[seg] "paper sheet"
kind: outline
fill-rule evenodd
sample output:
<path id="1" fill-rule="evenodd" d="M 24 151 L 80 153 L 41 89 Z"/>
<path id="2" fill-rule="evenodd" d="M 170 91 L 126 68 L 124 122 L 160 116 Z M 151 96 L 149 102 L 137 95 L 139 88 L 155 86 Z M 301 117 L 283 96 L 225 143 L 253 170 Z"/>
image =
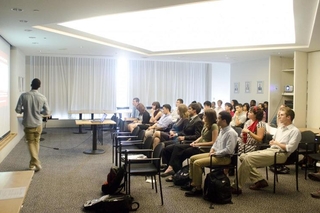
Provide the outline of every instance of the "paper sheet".
<path id="1" fill-rule="evenodd" d="M 0 189 L 0 200 L 11 199 L 19 198 L 23 198 L 25 194 L 26 190 L 26 187 L 19 187 L 15 188 L 10 188 Z"/>

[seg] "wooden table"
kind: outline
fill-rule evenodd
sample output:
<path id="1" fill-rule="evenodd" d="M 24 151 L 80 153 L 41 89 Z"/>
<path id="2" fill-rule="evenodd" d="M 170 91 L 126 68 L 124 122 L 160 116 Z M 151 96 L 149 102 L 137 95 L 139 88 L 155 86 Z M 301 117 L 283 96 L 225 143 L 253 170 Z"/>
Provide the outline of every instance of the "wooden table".
<path id="1" fill-rule="evenodd" d="M 19 198 L 14 198 L 2 200 L 0 200 L 0 213 L 19 213 L 26 195 L 34 173 L 34 171 L 29 170 L 31 171 L 24 171 L 4 172 L 0 172 L 0 190 L 13 188 L 24 187 L 26 188 L 25 192 L 23 197 Z"/>
<path id="2" fill-rule="evenodd" d="M 92 123 L 91 120 L 75 120 L 76 125 L 91 125 L 92 127 L 93 134 L 92 141 L 92 149 L 84 151 L 85 154 L 103 154 L 105 151 L 102 149 L 97 149 L 97 126 L 100 125 L 114 125 L 117 123 L 112 120 L 108 120 L 110 119 L 106 120 L 105 120 L 101 123 Z"/>
<path id="3" fill-rule="evenodd" d="M 315 133 L 317 135 L 319 135 L 320 134 L 320 130 L 316 128 L 298 128 L 301 132 L 306 131 L 311 131 Z"/>

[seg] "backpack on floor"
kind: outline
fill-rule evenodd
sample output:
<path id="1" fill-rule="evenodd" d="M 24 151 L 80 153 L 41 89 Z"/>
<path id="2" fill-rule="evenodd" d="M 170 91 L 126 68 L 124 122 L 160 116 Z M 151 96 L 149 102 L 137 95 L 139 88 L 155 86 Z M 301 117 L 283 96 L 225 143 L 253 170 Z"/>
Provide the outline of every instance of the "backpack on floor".
<path id="1" fill-rule="evenodd" d="M 189 165 L 185 165 L 187 166 L 182 167 L 178 172 L 173 175 L 173 183 L 178 186 L 182 186 L 186 185 L 190 182 L 189 173 Z"/>
<path id="2" fill-rule="evenodd" d="M 93 211 L 97 213 L 127 213 L 131 211 L 136 211 L 139 207 L 139 203 L 137 202 L 133 202 L 133 198 L 129 195 L 105 195 L 98 199 L 89 200 L 84 203 L 84 209 L 87 210 Z"/>
<path id="3" fill-rule="evenodd" d="M 125 171 L 123 167 L 118 167 L 112 166 L 114 167 L 111 167 L 109 172 L 107 176 L 107 181 L 102 185 L 101 189 L 104 194 L 107 194 L 111 195 L 119 193 L 124 187 L 124 183 L 122 183 L 122 182 L 124 178 Z"/>
<path id="4" fill-rule="evenodd" d="M 225 175 L 224 171 L 220 169 L 216 170 L 214 170 L 207 174 L 204 185 L 204 199 L 213 202 L 211 203 L 222 204 L 232 203 L 231 199 L 232 199 L 231 189 L 230 182 L 229 178 Z"/>

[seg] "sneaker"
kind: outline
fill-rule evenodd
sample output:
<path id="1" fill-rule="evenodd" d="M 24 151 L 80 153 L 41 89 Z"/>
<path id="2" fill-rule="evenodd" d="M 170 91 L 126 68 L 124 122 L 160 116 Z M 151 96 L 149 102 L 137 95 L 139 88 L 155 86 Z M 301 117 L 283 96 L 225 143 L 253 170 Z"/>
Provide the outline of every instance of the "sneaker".
<path id="1" fill-rule="evenodd" d="M 238 189 L 231 187 L 231 193 L 234 194 L 238 195 L 242 194 L 242 190 L 240 189 L 236 190 Z"/>
<path id="2" fill-rule="evenodd" d="M 310 195 L 314 198 L 320 198 L 320 190 L 318 190 L 318 191 L 310 193 Z"/>
<path id="3" fill-rule="evenodd" d="M 252 184 L 249 188 L 252 190 L 259 190 L 259 189 L 267 187 L 268 185 L 267 181 L 263 179 L 264 180 L 261 180 L 257 182 L 253 185 Z"/>
<path id="4" fill-rule="evenodd" d="M 35 171 L 36 170 L 36 166 L 31 166 L 30 165 L 29 170 L 31 170 Z"/>
<path id="5" fill-rule="evenodd" d="M 309 173 L 308 176 L 308 178 L 314 181 L 320 181 L 320 173 Z"/>
<path id="6" fill-rule="evenodd" d="M 191 191 L 194 187 L 189 184 L 187 184 L 185 185 L 180 187 L 181 190 L 186 191 Z"/>
<path id="7" fill-rule="evenodd" d="M 194 188 L 190 191 L 185 192 L 185 196 L 188 197 L 202 196 L 203 194 L 203 193 L 202 189 L 198 190 L 198 189 L 195 188 L 197 187 L 192 187 Z"/>

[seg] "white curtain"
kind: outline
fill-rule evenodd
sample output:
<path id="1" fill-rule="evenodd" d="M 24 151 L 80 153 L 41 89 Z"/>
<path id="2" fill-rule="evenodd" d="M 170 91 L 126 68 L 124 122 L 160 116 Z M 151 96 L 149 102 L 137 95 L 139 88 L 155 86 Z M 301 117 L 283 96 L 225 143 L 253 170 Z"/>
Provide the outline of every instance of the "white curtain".
<path id="1" fill-rule="evenodd" d="M 178 62 L 148 61 L 130 60 L 129 62 L 130 88 L 129 93 L 129 97 L 139 97 L 141 102 L 150 107 L 153 101 L 159 101 L 161 105 L 166 104 L 170 104 L 173 109 L 175 103 L 178 98 L 182 98 L 187 105 L 193 101 L 201 102 L 202 103 L 208 99 L 207 94 L 207 86 L 208 64 L 202 63 Z"/>
<path id="2" fill-rule="evenodd" d="M 39 78 L 42 82 L 41 88 L 38 90 L 47 97 L 52 113 L 53 117 L 62 119 L 65 118 L 78 118 L 77 114 L 72 113 L 80 110 L 87 111 L 98 111 L 116 109 L 116 104 L 115 100 L 116 95 L 115 84 L 115 59 L 95 58 L 81 58 L 59 57 L 36 56 L 27 57 L 27 63 L 30 63 L 26 70 L 27 70 L 30 82 L 34 78 Z"/>
<path id="3" fill-rule="evenodd" d="M 209 69 L 209 65 L 205 63 L 175 62 L 154 61 L 132 60 L 128 61 L 128 82 L 122 82 L 121 85 L 116 85 L 117 71 L 117 59 L 95 58 L 59 57 L 41 56 L 29 56 L 27 59 L 27 77 L 30 83 L 33 78 L 38 78 L 43 82 L 39 91 L 47 97 L 51 108 L 53 117 L 62 119 L 67 118 L 79 118 L 75 111 L 91 111 L 116 110 L 117 99 L 125 97 L 127 105 L 131 107 L 131 102 L 134 97 L 139 97 L 142 103 L 146 106 L 151 106 L 152 101 L 158 101 L 162 104 L 170 104 L 173 109 L 177 98 L 182 98 L 187 105 L 194 100 L 202 103 L 208 99 L 207 93 L 210 89 L 207 82 Z M 125 87 L 127 92 L 127 96 L 117 95 L 117 86 Z"/>

